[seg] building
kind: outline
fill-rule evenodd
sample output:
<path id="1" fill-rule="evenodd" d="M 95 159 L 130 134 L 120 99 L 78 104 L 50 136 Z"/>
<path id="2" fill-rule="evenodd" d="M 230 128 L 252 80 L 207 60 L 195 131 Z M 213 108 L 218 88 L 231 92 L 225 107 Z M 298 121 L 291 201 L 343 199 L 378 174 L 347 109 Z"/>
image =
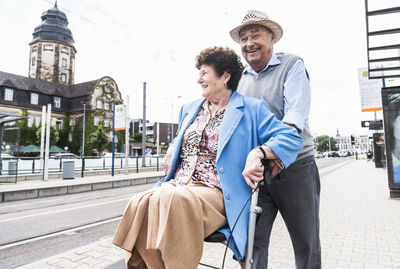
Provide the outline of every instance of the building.
<path id="1" fill-rule="evenodd" d="M 351 137 L 352 136 L 342 136 L 340 135 L 338 130 L 335 138 L 339 149 L 339 151 L 354 151 L 356 150 L 360 152 L 364 152 L 368 151 L 369 147 L 369 140 L 367 135 L 359 135 L 361 136 L 354 135 L 354 144 L 352 144 Z"/>
<path id="2" fill-rule="evenodd" d="M 153 143 L 157 143 L 157 134 L 159 138 L 160 145 L 168 145 L 169 142 L 171 142 L 171 130 L 176 134 L 178 128 L 178 124 L 173 123 L 175 124 L 160 122 L 151 122 L 147 120 L 146 123 L 146 141 Z M 143 119 L 132 119 L 130 123 L 130 138 L 135 134 L 133 133 L 143 132 Z M 158 130 L 157 125 L 159 128 L 159 134 L 157 130 Z"/>
<path id="3" fill-rule="evenodd" d="M 82 122 L 84 104 L 86 111 L 86 123 L 96 126 L 102 124 L 110 137 L 111 132 L 112 118 L 112 105 L 123 103 L 122 97 L 115 80 L 108 76 L 82 83 L 74 84 L 76 50 L 72 34 L 68 26 L 68 20 L 66 14 L 59 9 L 55 3 L 54 7 L 44 12 L 41 17 L 42 21 L 40 25 L 34 28 L 33 38 L 29 45 L 30 49 L 28 77 L 22 76 L 0 71 L 0 111 L 15 115 L 21 115 L 25 113 L 28 117 L 28 125 L 40 126 L 42 106 L 52 103 L 52 114 L 51 125 L 61 129 L 67 117 L 70 125 L 75 126 L 78 121 Z"/>

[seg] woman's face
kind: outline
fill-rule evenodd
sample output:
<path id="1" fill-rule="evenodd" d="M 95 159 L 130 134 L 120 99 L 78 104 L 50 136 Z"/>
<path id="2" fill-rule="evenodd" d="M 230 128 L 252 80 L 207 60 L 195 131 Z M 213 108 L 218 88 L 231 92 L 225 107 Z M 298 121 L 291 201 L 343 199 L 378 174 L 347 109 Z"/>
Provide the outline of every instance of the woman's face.
<path id="1" fill-rule="evenodd" d="M 199 73 L 199 78 L 197 82 L 201 85 L 202 89 L 202 96 L 208 99 L 218 98 L 222 92 L 226 88 L 224 85 L 226 79 L 224 75 L 223 75 L 219 77 L 217 73 L 215 72 L 213 67 L 209 65 L 204 64 L 200 66 Z"/>

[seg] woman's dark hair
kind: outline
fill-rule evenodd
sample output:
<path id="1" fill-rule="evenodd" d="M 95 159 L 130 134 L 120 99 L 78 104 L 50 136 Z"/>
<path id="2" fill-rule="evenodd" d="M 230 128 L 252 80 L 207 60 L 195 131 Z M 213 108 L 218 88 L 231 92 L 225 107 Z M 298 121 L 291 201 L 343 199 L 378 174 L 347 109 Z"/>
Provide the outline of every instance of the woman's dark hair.
<path id="1" fill-rule="evenodd" d="M 227 83 L 227 88 L 233 91 L 237 90 L 237 87 L 243 71 L 243 66 L 238 55 L 231 48 L 218 47 L 214 46 L 203 50 L 196 58 L 196 68 L 199 69 L 204 64 L 212 66 L 217 74 L 221 76 L 226 72 L 232 75 Z"/>

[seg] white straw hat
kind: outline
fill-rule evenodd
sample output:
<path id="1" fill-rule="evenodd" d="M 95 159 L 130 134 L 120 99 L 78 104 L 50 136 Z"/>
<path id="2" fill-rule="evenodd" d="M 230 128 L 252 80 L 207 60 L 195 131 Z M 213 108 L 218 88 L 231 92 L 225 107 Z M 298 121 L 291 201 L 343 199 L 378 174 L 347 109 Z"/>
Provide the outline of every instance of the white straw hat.
<path id="1" fill-rule="evenodd" d="M 246 13 L 241 23 L 242 24 L 230 31 L 230 35 L 235 42 L 240 43 L 239 34 L 241 29 L 246 26 L 251 25 L 260 25 L 265 27 L 272 31 L 274 36 L 274 43 L 278 42 L 281 38 L 283 34 L 283 30 L 281 26 L 277 23 L 273 21 L 268 18 L 267 14 L 264 13 L 256 10 L 251 10 Z"/>

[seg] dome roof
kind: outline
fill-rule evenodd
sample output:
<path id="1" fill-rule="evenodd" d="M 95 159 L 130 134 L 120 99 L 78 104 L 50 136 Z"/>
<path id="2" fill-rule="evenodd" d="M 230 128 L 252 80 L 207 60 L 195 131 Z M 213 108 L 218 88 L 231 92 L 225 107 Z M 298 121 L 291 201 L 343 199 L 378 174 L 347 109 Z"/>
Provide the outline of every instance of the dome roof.
<path id="1" fill-rule="evenodd" d="M 56 3 L 54 7 L 44 12 L 41 17 L 42 23 L 34 29 L 33 36 L 33 41 L 40 40 L 51 40 L 63 42 L 73 46 L 74 42 L 71 31 L 68 27 L 68 20 L 65 13 L 63 11 L 59 10 Z"/>

